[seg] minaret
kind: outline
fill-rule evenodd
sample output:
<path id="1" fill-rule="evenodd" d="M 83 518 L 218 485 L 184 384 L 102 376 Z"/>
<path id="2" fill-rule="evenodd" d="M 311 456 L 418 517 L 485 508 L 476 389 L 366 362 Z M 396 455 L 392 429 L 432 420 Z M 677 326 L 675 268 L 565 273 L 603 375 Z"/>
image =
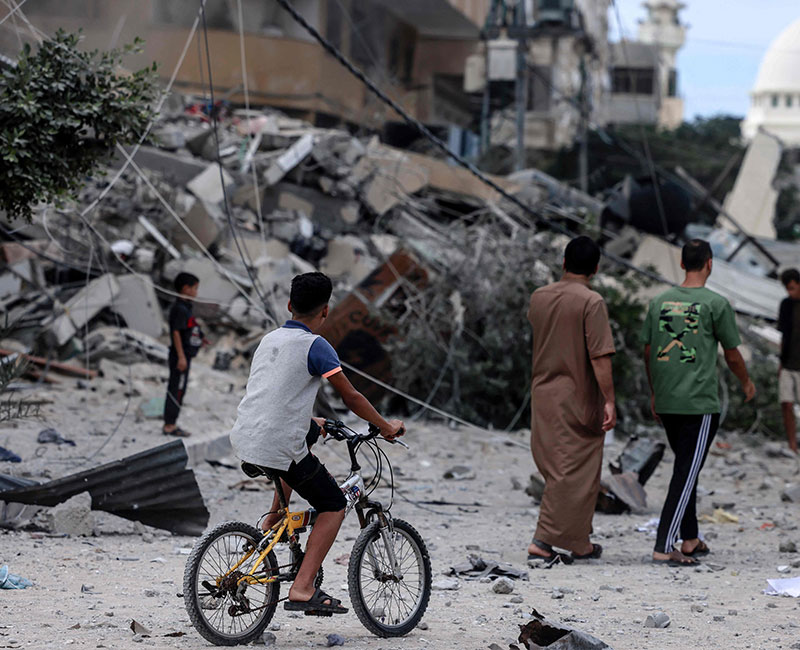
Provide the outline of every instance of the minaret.
<path id="1" fill-rule="evenodd" d="M 686 5 L 678 0 L 646 0 L 643 4 L 647 12 L 647 18 L 639 23 L 638 38 L 640 42 L 659 46 L 659 66 L 658 75 L 661 106 L 659 121 L 662 126 L 672 128 L 680 124 L 683 117 L 683 101 L 678 97 L 676 61 L 677 53 L 685 43 L 687 26 L 681 22 L 679 13 Z"/>

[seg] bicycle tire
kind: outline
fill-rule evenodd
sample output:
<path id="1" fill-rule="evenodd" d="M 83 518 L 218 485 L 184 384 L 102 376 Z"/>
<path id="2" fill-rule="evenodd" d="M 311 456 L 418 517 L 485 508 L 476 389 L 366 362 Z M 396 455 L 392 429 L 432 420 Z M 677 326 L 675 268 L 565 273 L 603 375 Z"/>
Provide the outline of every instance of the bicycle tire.
<path id="1" fill-rule="evenodd" d="M 248 524 L 241 522 L 225 522 L 215 527 L 198 540 L 188 558 L 184 573 L 184 599 L 186 610 L 193 625 L 200 635 L 215 645 L 230 646 L 249 643 L 261 635 L 274 616 L 281 588 L 277 581 L 262 586 L 264 602 L 273 603 L 261 610 L 259 616 L 246 627 L 239 631 L 226 633 L 215 628 L 203 612 L 210 610 L 222 610 L 222 620 L 229 607 L 235 603 L 227 592 L 221 604 L 217 604 L 208 594 L 202 596 L 199 590 L 205 575 L 210 583 L 217 577 L 204 570 L 203 562 L 212 546 L 226 536 L 242 538 L 256 547 L 263 536 L 263 532 Z M 278 564 L 274 552 L 270 551 L 262 565 L 268 571 L 278 573 Z M 220 569 L 222 557 L 218 553 L 218 561 L 212 568 Z M 227 562 L 227 567 L 222 567 L 226 571 L 236 562 Z M 228 556 L 232 555 L 230 547 L 226 546 Z M 255 591 L 255 587 L 251 586 L 247 588 Z M 206 602 L 201 602 L 201 598 L 205 598 Z"/>
<path id="2" fill-rule="evenodd" d="M 365 561 L 368 550 L 373 543 L 382 544 L 379 521 L 374 521 L 364 528 L 354 544 L 348 567 L 348 585 L 352 606 L 361 623 L 372 633 L 380 637 L 397 637 L 406 635 L 418 625 L 427 608 L 431 591 L 431 567 L 430 558 L 425 542 L 413 526 L 404 520 L 393 519 L 393 544 L 396 550 L 402 547 L 398 543 L 398 535 L 408 542 L 408 546 L 416 561 L 416 579 L 418 583 L 417 593 L 404 585 L 405 590 L 415 596 L 413 606 L 404 618 L 393 623 L 387 623 L 386 618 L 391 619 L 391 608 L 381 607 L 377 605 L 378 596 L 373 603 L 367 602 L 374 594 L 366 594 L 362 580 L 365 570 L 371 570 Z M 373 567 L 373 582 L 381 582 L 385 587 L 390 581 L 379 579 L 375 574 L 377 570 Z M 375 550 L 379 550 L 381 546 L 375 546 Z M 403 600 L 402 592 L 398 599 Z"/>

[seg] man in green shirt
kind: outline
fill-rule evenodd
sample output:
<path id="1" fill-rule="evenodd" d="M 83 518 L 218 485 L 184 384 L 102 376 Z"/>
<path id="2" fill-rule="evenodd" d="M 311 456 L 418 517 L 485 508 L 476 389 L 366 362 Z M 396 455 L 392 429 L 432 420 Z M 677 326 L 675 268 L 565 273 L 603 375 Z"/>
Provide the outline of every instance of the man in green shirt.
<path id="1" fill-rule="evenodd" d="M 653 414 L 664 426 L 675 460 L 672 478 L 661 515 L 653 557 L 654 562 L 682 566 L 697 564 L 695 557 L 709 553 L 707 545 L 699 539 L 696 512 L 696 489 L 698 477 L 719 424 L 720 404 L 718 394 L 717 360 L 718 344 L 722 345 L 727 365 L 739 380 L 748 402 L 754 397 L 755 390 L 738 347 L 741 343 L 733 310 L 726 299 L 704 286 L 712 270 L 712 251 L 707 241 L 695 239 L 683 246 L 681 264 L 687 274 L 682 285 L 665 291 L 650 303 L 642 330 L 645 363 L 652 393 L 651 402 Z M 683 540 L 680 551 L 674 548 L 679 538 Z"/>

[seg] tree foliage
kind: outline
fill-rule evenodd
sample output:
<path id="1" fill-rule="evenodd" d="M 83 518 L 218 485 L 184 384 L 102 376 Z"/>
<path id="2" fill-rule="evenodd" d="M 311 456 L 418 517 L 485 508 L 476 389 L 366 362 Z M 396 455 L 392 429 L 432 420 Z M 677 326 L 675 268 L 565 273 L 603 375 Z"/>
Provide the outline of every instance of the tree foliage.
<path id="1" fill-rule="evenodd" d="M 150 122 L 157 89 L 155 64 L 130 74 L 119 67 L 124 56 L 141 50 L 141 39 L 123 48 L 101 53 L 97 51 L 85 52 L 78 49 L 79 35 L 59 31 L 53 39 L 43 42 L 35 52 L 27 43 L 20 54 L 16 67 L 5 70 L 0 79 L 0 176 L 3 180 L 3 191 L 0 195 L 0 208 L 12 218 L 31 218 L 33 206 L 40 202 L 57 202 L 73 195 L 112 153 L 117 144 L 131 144 L 141 138 Z"/>

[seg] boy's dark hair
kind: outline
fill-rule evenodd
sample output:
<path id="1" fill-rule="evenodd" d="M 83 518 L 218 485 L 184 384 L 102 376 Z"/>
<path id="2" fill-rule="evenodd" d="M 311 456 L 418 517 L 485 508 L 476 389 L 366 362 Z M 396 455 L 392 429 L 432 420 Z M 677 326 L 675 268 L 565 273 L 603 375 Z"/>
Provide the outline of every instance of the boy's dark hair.
<path id="1" fill-rule="evenodd" d="M 571 240 L 566 247 L 564 255 L 564 265 L 567 272 L 579 275 L 590 276 L 596 272 L 599 263 L 601 252 L 599 247 L 595 241 L 586 236 L 578 236 Z"/>
<path id="2" fill-rule="evenodd" d="M 692 239 L 684 245 L 681 255 L 681 261 L 686 271 L 698 271 L 702 270 L 707 262 L 713 258 L 713 253 L 709 243 L 701 239 Z"/>
<path id="3" fill-rule="evenodd" d="M 191 287 L 199 284 L 199 278 L 191 273 L 184 272 L 180 272 L 176 277 L 174 281 L 174 287 L 177 293 L 182 293 L 183 287 Z"/>
<path id="4" fill-rule="evenodd" d="M 800 283 L 800 272 L 795 268 L 791 268 L 783 271 L 780 276 L 780 280 L 785 287 L 788 287 L 788 284 L 793 281 L 799 283 Z"/>
<path id="5" fill-rule="evenodd" d="M 329 277 L 320 272 L 311 272 L 295 276 L 291 282 L 290 300 L 294 314 L 300 316 L 313 316 L 329 302 L 332 292 L 332 283 Z"/>

